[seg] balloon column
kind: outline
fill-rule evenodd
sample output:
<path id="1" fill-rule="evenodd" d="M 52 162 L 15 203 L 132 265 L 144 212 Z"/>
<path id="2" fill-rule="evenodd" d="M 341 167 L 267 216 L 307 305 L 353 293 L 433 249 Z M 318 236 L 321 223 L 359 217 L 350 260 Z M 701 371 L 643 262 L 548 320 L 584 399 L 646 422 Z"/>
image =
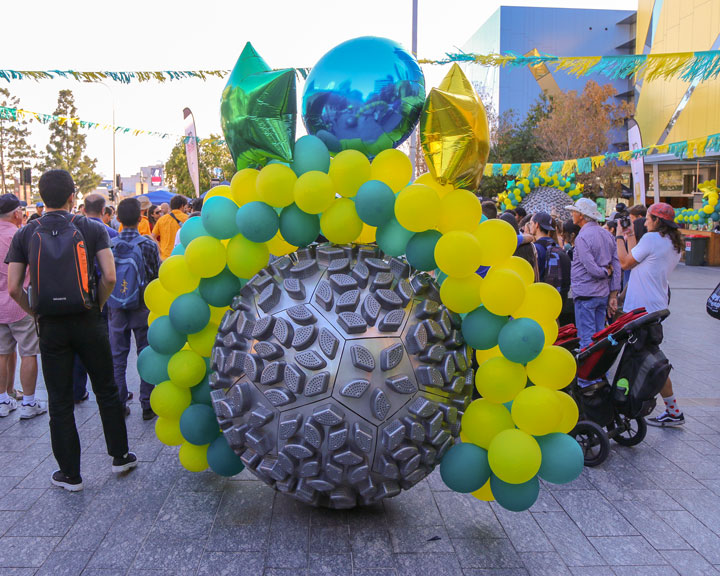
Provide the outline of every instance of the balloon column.
<path id="1" fill-rule="evenodd" d="M 167 445 L 180 445 L 179 460 L 186 469 L 197 472 L 209 467 L 220 475 L 236 475 L 244 466 L 220 432 L 210 399 L 210 359 L 220 323 L 231 317 L 229 306 L 245 282 L 267 266 L 271 255 L 280 257 L 317 241 L 320 233 L 332 244 L 374 243 L 388 256 L 405 257 L 414 270 L 435 272 L 443 305 L 463 316 L 461 332 L 467 344 L 478 351 L 475 385 L 482 398 L 471 403 L 462 417 L 462 442 L 448 449 L 441 465 L 442 477 L 450 488 L 487 500 L 495 499 L 510 510 L 527 509 L 538 495 L 538 477 L 551 482 L 569 482 L 581 472 L 583 455 L 575 440 L 567 435 L 577 421 L 578 411 L 571 397 L 560 391 L 573 380 L 576 362 L 570 353 L 554 344 L 561 305 L 559 293 L 548 284 L 533 283 L 534 273 L 526 261 L 513 256 L 518 240 L 511 226 L 502 220 L 483 220 L 480 202 L 472 191 L 460 187 L 474 181 L 465 169 L 442 172 L 442 183 L 426 173 L 413 181 L 411 160 L 393 146 L 401 139 L 392 128 L 392 135 L 380 140 L 386 148 L 358 151 L 336 133 L 342 149 L 331 157 L 327 135 L 306 135 L 296 141 L 291 163 L 274 162 L 237 171 L 229 186 L 217 186 L 207 194 L 200 217 L 191 218 L 181 227 L 180 244 L 160 268 L 159 278 L 148 285 L 144 299 L 151 313 L 147 347 L 138 358 L 139 375 L 154 385 L 150 404 L 159 417 L 155 425 L 158 438 Z M 452 165 L 467 167 L 472 152 L 478 165 L 486 162 L 486 148 L 477 142 L 486 132 L 478 128 L 479 111 L 471 112 L 476 121 L 466 123 L 464 137 L 458 140 L 457 125 L 445 137 L 434 114 L 447 114 L 447 110 L 425 104 L 425 125 L 435 127 L 425 155 L 455 142 L 462 161 Z M 468 85 L 453 68 L 445 92 Z M 339 106 L 355 106 L 353 102 L 333 100 Z M 242 148 L 234 151 L 238 158 L 248 158 Z"/>
<path id="2" fill-rule="evenodd" d="M 682 209 L 676 215 L 675 222 L 679 223 L 705 225 L 710 222 L 716 222 L 720 221 L 720 202 L 719 204 L 720 190 L 716 184 L 716 180 L 709 180 L 698 185 L 698 190 L 703 192 L 702 204 L 701 208 L 696 210 L 688 209 Z"/>
<path id="3" fill-rule="evenodd" d="M 550 177 L 543 176 L 530 178 L 524 178 L 514 181 L 508 181 L 505 191 L 498 196 L 498 200 L 500 207 L 503 211 L 515 208 L 529 195 L 538 187 L 550 187 L 557 188 L 567 193 L 574 202 L 582 196 L 584 185 L 575 181 L 575 176 L 573 173 L 566 179 L 556 174 Z"/>

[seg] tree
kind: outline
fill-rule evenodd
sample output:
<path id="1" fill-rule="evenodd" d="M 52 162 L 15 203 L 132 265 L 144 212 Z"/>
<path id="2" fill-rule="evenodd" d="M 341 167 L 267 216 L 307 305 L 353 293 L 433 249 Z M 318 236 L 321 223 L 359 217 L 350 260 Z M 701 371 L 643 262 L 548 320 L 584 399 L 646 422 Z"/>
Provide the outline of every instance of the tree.
<path id="1" fill-rule="evenodd" d="M 86 144 L 86 136 L 80 133 L 78 125 L 70 121 L 60 120 L 54 120 L 49 124 L 50 138 L 43 164 L 43 170 L 60 169 L 67 170 L 71 175 L 78 190 L 83 194 L 90 192 L 100 184 L 102 177 L 95 172 L 98 159 L 91 158 L 85 154 Z M 78 116 L 73 94 L 71 90 L 60 90 L 58 97 L 58 102 L 54 115 L 59 116 L 76 118 Z"/>
<path id="2" fill-rule="evenodd" d="M 13 191 L 13 178 L 19 178 L 21 170 L 32 167 L 37 155 L 35 149 L 27 141 L 30 131 L 28 127 L 28 121 L 9 110 L 1 110 L 0 115 L 0 193 L 4 194 Z M 11 95 L 7 89 L 0 87 L 0 106 L 5 108 L 16 109 L 20 108 L 20 102 L 18 98 Z"/>
<path id="3" fill-rule="evenodd" d="M 230 180 L 236 170 L 229 150 L 225 144 L 219 142 L 220 136 L 211 133 L 209 138 L 201 141 L 198 148 L 198 159 L 201 193 L 210 188 L 211 180 L 214 176 L 213 171 L 217 167 L 222 171 L 224 179 Z M 188 169 L 184 140 L 180 139 L 172 150 L 170 156 L 165 165 L 165 175 L 168 186 L 180 194 L 192 197 L 195 193 Z"/>

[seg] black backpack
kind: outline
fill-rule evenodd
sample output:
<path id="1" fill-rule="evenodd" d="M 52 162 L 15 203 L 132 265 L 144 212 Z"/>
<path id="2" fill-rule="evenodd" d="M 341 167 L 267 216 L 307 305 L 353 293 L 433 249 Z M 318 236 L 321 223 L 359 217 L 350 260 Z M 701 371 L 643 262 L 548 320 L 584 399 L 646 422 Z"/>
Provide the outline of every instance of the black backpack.
<path id="1" fill-rule="evenodd" d="M 85 240 L 81 231 L 76 225 L 77 216 L 68 214 L 60 218 L 40 218 L 30 238 L 28 260 L 30 275 L 29 299 L 31 308 L 39 315 L 55 316 L 80 313 L 89 310 L 94 302 L 94 279 L 91 274 L 90 261 Z"/>
<path id="2" fill-rule="evenodd" d="M 706 304 L 706 309 L 708 314 L 712 317 L 716 319 L 720 319 L 720 285 L 719 283 L 713 292 L 709 297 Z"/>
<path id="3" fill-rule="evenodd" d="M 542 281 L 555 287 L 565 299 L 570 289 L 571 277 L 571 260 L 565 250 L 557 245 L 552 239 L 548 239 L 549 241 L 541 242 L 546 249 L 544 270 L 542 275 L 543 279 Z"/>

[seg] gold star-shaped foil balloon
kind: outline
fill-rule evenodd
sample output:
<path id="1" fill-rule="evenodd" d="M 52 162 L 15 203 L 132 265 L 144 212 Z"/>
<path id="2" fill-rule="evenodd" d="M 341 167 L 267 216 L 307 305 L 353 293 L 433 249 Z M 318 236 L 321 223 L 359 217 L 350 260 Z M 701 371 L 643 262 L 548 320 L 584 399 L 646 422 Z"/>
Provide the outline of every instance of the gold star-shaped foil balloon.
<path id="1" fill-rule="evenodd" d="M 251 44 L 247 42 L 234 68 L 222 93 L 221 110 L 221 125 L 225 138 L 238 170 L 249 167 L 262 166 L 272 159 L 291 163 L 295 138 L 296 122 L 296 88 L 294 69 L 272 70 L 258 54 Z"/>
<path id="2" fill-rule="evenodd" d="M 431 90 L 425 102 L 420 119 L 421 141 L 424 155 L 430 172 L 434 178 L 443 184 L 450 183 L 457 188 L 476 189 L 479 185 L 489 152 L 489 131 L 487 118 L 483 104 L 471 84 L 458 65 L 454 64 L 449 72 L 438 87 Z"/>

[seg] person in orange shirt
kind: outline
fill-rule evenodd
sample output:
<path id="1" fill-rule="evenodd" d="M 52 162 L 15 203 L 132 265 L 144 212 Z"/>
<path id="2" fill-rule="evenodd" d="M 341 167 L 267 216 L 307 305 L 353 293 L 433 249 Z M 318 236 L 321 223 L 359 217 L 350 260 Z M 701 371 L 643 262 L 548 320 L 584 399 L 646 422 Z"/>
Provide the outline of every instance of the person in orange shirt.
<path id="1" fill-rule="evenodd" d="M 184 212 L 188 202 L 187 198 L 181 195 L 175 195 L 170 202 L 170 212 L 159 219 L 156 223 L 151 234 L 159 243 L 161 259 L 164 260 L 170 256 L 175 245 L 175 240 L 177 233 L 183 222 L 187 221 L 188 215 Z"/>
<path id="2" fill-rule="evenodd" d="M 138 196 L 136 199 L 139 201 L 141 209 L 141 220 L 137 228 L 140 235 L 145 235 L 152 236 L 150 223 L 147 216 L 147 211 L 151 208 L 152 204 L 150 200 L 145 196 Z M 123 228 L 122 223 L 117 231 L 122 232 Z"/>

